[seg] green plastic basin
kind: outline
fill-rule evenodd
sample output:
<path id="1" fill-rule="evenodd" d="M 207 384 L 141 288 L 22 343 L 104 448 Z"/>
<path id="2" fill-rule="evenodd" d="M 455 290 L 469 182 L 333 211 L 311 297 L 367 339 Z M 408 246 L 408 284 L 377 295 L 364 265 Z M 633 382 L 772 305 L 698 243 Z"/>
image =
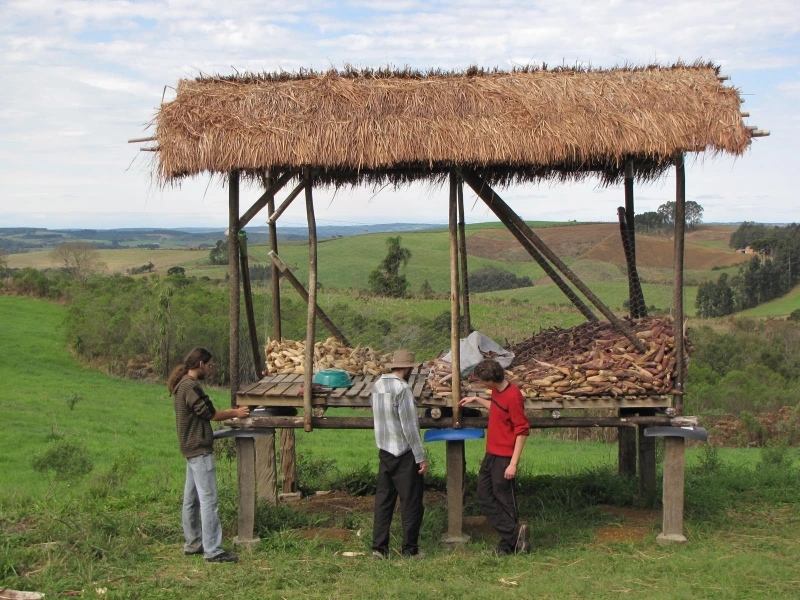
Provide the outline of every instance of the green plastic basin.
<path id="1" fill-rule="evenodd" d="M 350 387 L 352 383 L 350 376 L 345 370 L 337 369 L 319 370 L 313 377 L 313 383 L 332 388 Z"/>

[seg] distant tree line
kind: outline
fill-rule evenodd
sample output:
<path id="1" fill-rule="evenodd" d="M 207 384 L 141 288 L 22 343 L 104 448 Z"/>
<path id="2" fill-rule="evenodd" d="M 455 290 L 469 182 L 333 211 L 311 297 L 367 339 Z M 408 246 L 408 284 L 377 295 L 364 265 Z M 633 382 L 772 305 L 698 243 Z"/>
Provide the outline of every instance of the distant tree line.
<path id="1" fill-rule="evenodd" d="M 640 231 L 647 232 L 652 232 L 674 228 L 675 220 L 676 205 L 674 201 L 670 201 L 660 205 L 656 211 L 646 212 L 635 215 L 634 220 L 635 228 Z M 695 227 L 703 223 L 703 207 L 694 201 L 687 201 L 685 204 L 685 221 L 689 229 Z"/>
<path id="2" fill-rule="evenodd" d="M 760 253 L 738 269 L 738 274 L 730 278 L 725 272 L 715 281 L 705 282 L 699 286 L 696 303 L 699 316 L 708 318 L 722 316 L 750 308 L 779 297 L 789 292 L 800 281 L 800 226 L 793 224 L 783 227 L 769 227 L 759 224 L 744 222 L 732 236 L 730 246 L 736 248 L 753 247 Z"/>

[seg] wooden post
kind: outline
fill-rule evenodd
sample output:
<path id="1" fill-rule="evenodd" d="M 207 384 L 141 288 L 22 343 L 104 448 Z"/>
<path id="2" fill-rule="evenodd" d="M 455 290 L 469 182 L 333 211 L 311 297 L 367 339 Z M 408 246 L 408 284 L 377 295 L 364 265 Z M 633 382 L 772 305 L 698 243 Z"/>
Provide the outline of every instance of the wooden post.
<path id="1" fill-rule="evenodd" d="M 280 176 L 277 180 L 270 174 L 267 175 L 267 189 L 257 201 L 246 212 L 239 220 L 239 229 L 243 229 L 255 216 L 264 206 L 268 204 L 271 198 L 274 199 L 274 195 L 292 178 L 297 175 L 297 171 L 292 170 L 288 170 Z M 269 214 L 272 214 L 272 209 Z"/>
<path id="2" fill-rule="evenodd" d="M 684 248 L 685 226 L 685 173 L 683 153 L 675 156 L 676 178 L 676 199 L 674 249 L 674 312 L 673 310 L 676 354 L 675 379 L 675 389 L 680 392 L 684 392 L 685 374 L 684 335 L 683 329 L 684 323 L 683 301 L 684 297 Z M 683 396 L 679 394 L 674 396 L 675 409 L 678 416 L 683 414 Z"/>
<path id="3" fill-rule="evenodd" d="M 626 164 L 624 186 L 625 184 L 625 209 L 619 208 L 619 218 L 623 248 L 626 260 L 629 289 L 629 311 L 632 318 L 639 318 L 647 316 L 647 309 L 636 265 L 635 219 L 634 204 L 634 165 L 632 160 L 628 160 Z"/>
<path id="4" fill-rule="evenodd" d="M 684 496 L 685 440 L 681 437 L 666 437 L 663 478 L 663 532 L 656 537 L 659 542 L 675 542 L 682 543 L 687 541 L 683 531 L 684 519 Z"/>
<path id="5" fill-rule="evenodd" d="M 275 435 L 256 436 L 255 441 L 256 465 L 256 487 L 258 499 L 267 501 L 272 504 L 277 504 L 277 481 L 276 466 Z"/>
<path id="6" fill-rule="evenodd" d="M 280 442 L 281 444 L 281 463 L 282 483 L 281 487 L 282 493 L 293 493 L 297 491 L 296 463 L 295 442 L 295 432 L 293 428 L 285 428 L 281 430 Z"/>
<path id="7" fill-rule="evenodd" d="M 631 477 L 636 476 L 637 468 L 637 437 L 636 428 L 630 427 L 618 427 L 618 474 Z M 626 418 L 636 412 L 626 409 L 619 409 L 619 418 Z"/>
<path id="8" fill-rule="evenodd" d="M 280 429 L 279 440 L 280 445 L 282 493 L 292 493 L 296 491 L 296 460 L 295 437 L 294 429 L 285 429 Z M 271 265 L 272 291 L 272 339 L 282 340 L 280 272 L 276 264 L 272 261 Z M 278 249 L 277 226 L 275 222 L 269 222 L 270 252 L 277 254 Z M 267 206 L 269 214 L 274 214 L 275 210 L 274 192 L 267 195 Z M 271 174 L 268 178 L 268 184 L 273 183 Z M 272 455 L 274 461 L 274 439 Z M 264 470 L 268 469 L 265 464 Z M 266 485 L 269 487 L 269 480 Z"/>
<path id="9" fill-rule="evenodd" d="M 451 288 L 450 292 L 451 306 L 451 342 L 452 390 L 453 428 L 458 430 L 461 426 L 460 420 L 461 410 L 458 405 L 461 395 L 460 350 L 459 296 L 460 292 L 459 283 L 459 269 L 457 235 L 457 182 L 455 173 L 451 171 L 449 179 L 450 185 L 449 210 L 450 258 Z"/>
<path id="10" fill-rule="evenodd" d="M 302 284 L 291 272 L 288 266 L 281 260 L 279 256 L 271 250 L 268 254 L 272 262 L 295 289 L 304 301 L 308 304 L 310 303 L 309 293 L 305 289 Z M 316 315 L 321 321 L 335 337 L 347 346 L 352 346 L 342 332 L 335 325 L 319 306 L 315 303 L 315 309 Z"/>
<path id="11" fill-rule="evenodd" d="M 465 215 L 463 197 L 463 182 L 459 176 L 457 191 L 459 224 L 458 222 L 459 240 L 460 270 L 460 276 L 462 303 L 462 336 L 466 337 L 470 334 L 471 326 L 470 303 L 468 277 L 468 263 L 465 230 Z"/>
<path id="12" fill-rule="evenodd" d="M 230 306 L 229 313 L 230 326 L 229 330 L 230 340 L 229 353 L 231 406 L 236 407 L 236 396 L 239 386 L 239 339 L 240 311 L 239 242 L 238 238 L 239 224 L 239 171 L 230 171 L 229 176 L 229 225 L 228 234 Z M 253 542 L 255 499 L 255 487 L 254 446 L 252 438 L 236 438 L 238 485 L 238 534 L 234 542 L 241 544 L 249 544 Z"/>
<path id="13" fill-rule="evenodd" d="M 304 391 L 303 395 L 304 415 L 304 428 L 306 432 L 312 431 L 312 382 L 314 370 L 314 354 L 317 294 L 317 245 L 316 226 L 313 203 L 312 184 L 308 167 L 304 171 L 306 209 L 307 213 L 309 238 L 309 275 L 306 338 L 304 369 Z"/>
<path id="14" fill-rule="evenodd" d="M 450 293 L 451 303 L 451 344 L 453 429 L 461 429 L 461 410 L 458 404 L 461 396 L 459 302 L 459 270 L 457 232 L 457 189 L 458 185 L 456 174 L 451 171 L 449 179 L 450 184 L 449 209 L 450 259 L 451 287 Z M 463 507 L 465 456 L 464 440 L 446 441 L 446 461 L 448 529 L 442 540 L 447 545 L 465 544 L 469 538 L 463 534 Z"/>
<path id="15" fill-rule="evenodd" d="M 239 337 L 240 315 L 240 296 L 238 228 L 239 218 L 239 171 L 230 171 L 229 176 L 229 227 L 228 231 L 229 283 L 229 361 L 231 406 L 236 408 L 236 393 L 239 387 Z"/>
<path id="16" fill-rule="evenodd" d="M 262 374 L 265 369 L 265 365 L 261 358 L 257 331 L 254 313 L 250 276 L 249 271 L 249 261 L 247 247 L 247 238 L 245 232 L 239 231 L 240 260 L 241 275 L 247 321 L 256 379 L 260 379 Z"/>
<path id="17" fill-rule="evenodd" d="M 464 484 L 464 466 L 465 446 L 463 440 L 446 441 L 447 498 L 448 520 L 448 531 L 442 537 L 442 542 L 450 547 L 469 542 L 469 536 L 463 533 L 463 506 Z"/>
<path id="18" fill-rule="evenodd" d="M 654 495 L 656 484 L 655 445 L 656 443 L 655 438 L 644 436 L 645 427 L 641 425 L 638 429 L 638 439 L 639 447 L 638 449 L 640 496 L 649 503 L 654 499 Z M 646 411 L 640 411 L 641 414 Z"/>
<path id="19" fill-rule="evenodd" d="M 476 193 L 496 214 L 503 213 L 516 227 L 536 248 L 548 260 L 560 270 L 597 308 L 613 325 L 620 332 L 628 339 L 639 352 L 646 353 L 646 348 L 643 343 L 583 282 L 525 223 L 496 193 L 493 189 L 475 173 L 464 168 L 461 172 L 465 181 Z"/>
<path id="20" fill-rule="evenodd" d="M 257 544 L 260 540 L 254 536 L 255 496 L 255 482 L 254 478 L 255 466 L 255 457 L 254 438 L 236 438 L 237 444 L 237 469 L 239 485 L 238 526 L 238 532 L 234 540 L 235 545 L 249 546 Z"/>

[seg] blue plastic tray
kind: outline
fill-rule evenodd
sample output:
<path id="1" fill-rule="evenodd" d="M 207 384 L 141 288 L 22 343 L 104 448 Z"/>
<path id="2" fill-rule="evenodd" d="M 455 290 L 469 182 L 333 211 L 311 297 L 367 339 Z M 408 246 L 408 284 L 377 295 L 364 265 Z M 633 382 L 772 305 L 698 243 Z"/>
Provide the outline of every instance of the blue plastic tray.
<path id="1" fill-rule="evenodd" d="M 424 442 L 443 441 L 448 441 L 474 439 L 479 439 L 484 437 L 484 429 L 429 429 L 424 432 Z"/>

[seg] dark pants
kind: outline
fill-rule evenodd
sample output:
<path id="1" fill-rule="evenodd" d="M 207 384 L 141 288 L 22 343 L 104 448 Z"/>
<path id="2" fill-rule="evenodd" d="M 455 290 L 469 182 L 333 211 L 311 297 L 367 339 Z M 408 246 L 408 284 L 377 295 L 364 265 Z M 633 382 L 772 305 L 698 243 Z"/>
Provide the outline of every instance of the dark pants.
<path id="1" fill-rule="evenodd" d="M 501 538 L 497 551 L 505 553 L 514 552 L 519 532 L 519 522 L 514 489 L 514 479 L 505 479 L 504 474 L 506 469 L 510 463 L 512 457 L 503 457 L 487 453 L 482 462 L 478 476 L 477 499 L 479 505 L 489 524 L 497 531 Z"/>
<path id="2" fill-rule="evenodd" d="M 386 555 L 388 554 L 391 523 L 398 494 L 401 501 L 401 513 L 403 533 L 402 552 L 405 556 L 418 554 L 418 540 L 424 512 L 423 500 L 424 480 L 414 459 L 413 453 L 409 451 L 398 457 L 380 449 L 379 454 L 380 459 L 374 513 L 373 540 L 372 549 Z"/>

